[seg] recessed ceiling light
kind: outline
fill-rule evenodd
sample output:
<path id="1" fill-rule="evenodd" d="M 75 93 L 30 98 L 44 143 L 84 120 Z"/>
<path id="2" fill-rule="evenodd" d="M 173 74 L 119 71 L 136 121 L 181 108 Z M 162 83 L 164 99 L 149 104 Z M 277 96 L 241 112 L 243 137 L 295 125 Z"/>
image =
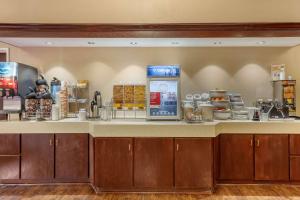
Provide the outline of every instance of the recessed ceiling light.
<path id="1" fill-rule="evenodd" d="M 86 42 L 89 44 L 87 45 L 95 45 L 95 42 L 91 41 Z"/>
<path id="2" fill-rule="evenodd" d="M 53 45 L 53 42 L 49 41 L 45 42 L 46 45 Z"/>
<path id="3" fill-rule="evenodd" d="M 223 43 L 220 41 L 216 41 L 215 40 L 214 45 L 221 45 Z"/>
<path id="4" fill-rule="evenodd" d="M 174 41 L 170 43 L 173 45 L 177 45 L 181 44 L 177 41 Z"/>
<path id="5" fill-rule="evenodd" d="M 130 42 L 131 45 L 137 45 L 139 43 L 137 42 Z"/>
<path id="6" fill-rule="evenodd" d="M 263 45 L 267 42 L 265 41 L 260 41 L 258 42 L 257 43 L 257 44 L 262 45 Z"/>

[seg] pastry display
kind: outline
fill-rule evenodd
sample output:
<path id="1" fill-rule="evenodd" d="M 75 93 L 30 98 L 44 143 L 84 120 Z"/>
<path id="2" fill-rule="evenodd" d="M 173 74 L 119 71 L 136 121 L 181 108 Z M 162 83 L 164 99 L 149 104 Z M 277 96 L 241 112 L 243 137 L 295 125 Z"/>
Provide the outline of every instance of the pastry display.
<path id="1" fill-rule="evenodd" d="M 134 85 L 124 85 L 124 103 L 123 107 L 126 109 L 133 109 L 134 103 Z"/>
<path id="2" fill-rule="evenodd" d="M 39 101 L 38 99 L 34 99 L 30 98 L 32 99 L 25 99 L 25 109 L 29 116 L 34 115 L 35 115 L 35 114 L 39 107 Z"/>
<path id="3" fill-rule="evenodd" d="M 145 101 L 146 97 L 145 93 L 146 87 L 145 85 L 135 85 L 134 92 L 134 99 L 135 107 L 138 109 L 145 109 Z"/>
<path id="4" fill-rule="evenodd" d="M 114 85 L 113 88 L 113 96 L 114 108 L 117 109 L 127 109 L 131 110 L 135 108 L 136 109 L 140 109 L 144 110 L 145 108 L 145 101 L 146 97 L 145 94 L 146 86 L 144 85 Z"/>
<path id="5" fill-rule="evenodd" d="M 41 117 L 45 118 L 49 118 L 51 117 L 52 107 L 52 99 L 41 99 L 40 102 L 40 109 L 43 116 Z"/>
<path id="6" fill-rule="evenodd" d="M 224 96 L 220 97 L 211 97 L 211 101 L 225 101 L 226 99 L 226 97 L 222 97 Z"/>
<path id="7" fill-rule="evenodd" d="M 124 92 L 124 86 L 122 85 L 114 85 L 113 88 L 113 97 L 114 107 L 118 109 L 121 109 L 123 104 Z"/>

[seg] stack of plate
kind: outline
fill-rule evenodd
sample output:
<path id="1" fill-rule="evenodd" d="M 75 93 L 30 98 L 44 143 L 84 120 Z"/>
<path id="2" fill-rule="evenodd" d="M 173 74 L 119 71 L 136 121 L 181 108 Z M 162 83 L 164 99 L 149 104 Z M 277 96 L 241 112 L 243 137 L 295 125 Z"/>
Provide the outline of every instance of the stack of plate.
<path id="1" fill-rule="evenodd" d="M 248 112 L 247 110 L 236 110 L 232 111 L 232 118 L 235 120 L 247 120 L 249 119 Z"/>
<path id="2" fill-rule="evenodd" d="M 229 96 L 230 104 L 232 111 L 232 118 L 236 120 L 248 120 L 249 118 L 248 114 L 249 114 L 248 110 L 245 109 L 244 103 L 242 98 L 240 94 L 232 94 L 230 95 Z"/>

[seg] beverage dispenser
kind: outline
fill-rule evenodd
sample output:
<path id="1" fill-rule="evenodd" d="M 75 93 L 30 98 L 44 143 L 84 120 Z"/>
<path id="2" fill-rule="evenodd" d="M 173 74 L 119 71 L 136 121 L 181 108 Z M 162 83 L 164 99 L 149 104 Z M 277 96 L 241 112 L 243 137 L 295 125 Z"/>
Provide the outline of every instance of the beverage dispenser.
<path id="1" fill-rule="evenodd" d="M 15 62 L 0 62 L 0 114 L 3 113 L 13 111 L 21 111 L 21 106 L 17 107 L 17 101 L 21 101 L 20 103 L 24 109 L 24 98 L 27 92 L 29 87 L 35 88 L 35 81 L 38 77 L 38 72 L 36 68 L 23 64 Z"/>
<path id="2" fill-rule="evenodd" d="M 147 69 L 147 120 L 180 120 L 180 115 L 181 117 L 180 110 L 180 66 L 176 65 L 170 65 L 166 66 L 148 66 Z"/>

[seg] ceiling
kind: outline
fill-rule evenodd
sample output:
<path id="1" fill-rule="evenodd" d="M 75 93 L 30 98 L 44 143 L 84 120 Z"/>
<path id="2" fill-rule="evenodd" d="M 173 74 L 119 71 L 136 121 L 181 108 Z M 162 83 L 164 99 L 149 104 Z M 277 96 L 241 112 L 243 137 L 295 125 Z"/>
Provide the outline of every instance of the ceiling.
<path id="1" fill-rule="evenodd" d="M 0 41 L 5 43 L 20 47 L 291 47 L 295 46 L 300 45 L 300 37 L 253 37 L 231 38 L 42 38 L 0 37 Z"/>

